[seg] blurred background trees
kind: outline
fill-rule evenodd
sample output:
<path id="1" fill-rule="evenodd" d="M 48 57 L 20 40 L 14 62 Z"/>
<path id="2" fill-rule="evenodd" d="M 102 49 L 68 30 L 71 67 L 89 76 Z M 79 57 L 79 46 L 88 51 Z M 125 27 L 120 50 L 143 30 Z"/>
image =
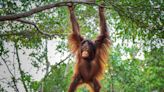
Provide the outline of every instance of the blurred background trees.
<path id="1" fill-rule="evenodd" d="M 0 92 L 34 92 L 38 91 L 43 92 L 67 92 L 73 71 L 74 60 L 72 55 L 70 54 L 67 43 L 67 37 L 71 30 L 67 8 L 64 6 L 62 7 L 54 8 L 40 12 L 28 17 L 22 19 L 30 21 L 36 24 L 39 29 L 39 32 L 35 26 L 16 21 L 0 21 L 0 28 Z M 102 86 L 101 92 L 164 92 L 164 49 L 163 50 L 164 42 L 164 28 L 163 24 L 164 18 L 164 4 L 163 0 L 92 0 L 97 4 L 104 3 L 106 8 L 105 12 L 112 43 L 110 50 L 109 63 L 104 78 L 101 82 Z M 86 5 L 82 4 L 77 4 L 76 9 L 76 13 L 81 29 L 81 33 L 88 38 L 94 39 L 99 32 L 98 25 L 99 27 L 99 19 L 97 6 Z M 60 2 L 65 0 L 0 0 L 0 16 L 22 13 L 30 10 L 36 7 L 45 5 L 47 4 Z M 78 92 L 88 92 L 85 85 L 78 89 Z M 52 35 L 46 35 L 48 34 L 54 34 Z"/>

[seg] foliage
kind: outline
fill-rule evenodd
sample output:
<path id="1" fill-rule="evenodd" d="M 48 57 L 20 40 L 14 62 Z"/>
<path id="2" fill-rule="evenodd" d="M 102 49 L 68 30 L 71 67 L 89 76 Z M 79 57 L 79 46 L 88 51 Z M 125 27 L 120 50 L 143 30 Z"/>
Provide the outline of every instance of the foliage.
<path id="1" fill-rule="evenodd" d="M 104 3 L 106 10 L 106 18 L 109 26 L 109 30 L 111 37 L 112 43 L 111 50 L 109 58 L 109 65 L 103 80 L 101 81 L 102 87 L 101 92 L 163 92 L 164 90 L 164 56 L 164 47 L 163 49 L 164 41 L 163 29 L 164 31 L 163 23 L 164 17 L 163 9 L 164 11 L 164 5 L 162 0 L 95 0 L 97 4 Z M 50 61 L 48 57 L 48 52 L 52 52 L 53 50 L 48 51 L 47 41 L 55 40 L 54 47 L 57 52 L 61 54 L 68 53 L 67 39 L 67 35 L 70 33 L 71 29 L 69 21 L 69 15 L 66 7 L 62 7 L 54 8 L 49 10 L 43 11 L 26 18 L 25 19 L 36 23 L 40 30 L 46 33 L 55 34 L 54 38 L 45 35 L 38 32 L 34 26 L 14 21 L 10 21 L 0 22 L 0 67 L 10 67 L 5 71 L 9 72 L 9 79 L 5 79 L 0 77 L 0 91 L 5 92 L 9 92 L 10 89 L 15 90 L 21 86 L 18 85 L 23 85 L 22 82 L 23 81 L 29 92 L 37 92 L 38 90 L 42 90 L 45 92 L 67 92 L 73 71 L 73 63 L 71 59 L 73 57 L 69 57 L 64 60 L 69 62 L 62 61 L 53 65 L 49 64 L 56 61 Z M 81 30 L 81 34 L 89 38 L 95 38 L 99 32 L 98 26 L 99 24 L 99 19 L 97 6 L 85 5 L 76 5 L 75 12 L 79 22 Z M 19 13 L 28 11 L 35 7 L 57 2 L 64 1 L 62 0 L 4 0 L 0 0 L 0 15 L 6 15 Z M 20 59 L 20 66 L 18 69 L 19 62 L 18 58 L 21 58 L 22 54 L 29 58 L 28 62 L 33 66 L 31 70 L 42 71 L 44 75 L 41 80 L 34 80 L 30 72 L 25 70 L 22 66 L 26 61 Z M 89 92 L 86 90 L 86 86 L 82 86 L 76 92 Z M 15 49 L 14 44 L 17 44 L 19 53 L 16 53 Z M 21 71 L 16 76 L 14 73 L 15 71 Z M 7 47 L 6 44 L 12 44 L 11 47 Z M 62 56 L 57 58 L 62 59 Z M 27 53 L 29 49 L 31 52 Z M 9 59 L 14 58 L 13 61 Z M 14 50 L 10 49 L 13 47 Z M 18 55 L 16 58 L 16 54 Z M 21 79 L 20 74 L 22 77 Z"/>
<path id="2" fill-rule="evenodd" d="M 55 90 L 57 92 L 62 92 L 62 91 L 66 92 L 68 88 L 68 86 L 71 80 L 69 79 L 71 79 L 72 71 L 68 70 L 70 71 L 66 70 L 67 68 L 66 69 L 67 65 L 66 64 L 62 64 L 59 66 L 53 66 L 51 69 L 51 75 L 50 73 L 43 82 L 44 85 L 47 85 L 45 86 L 44 87 L 44 92 L 48 91 L 49 92 L 53 92 Z"/>

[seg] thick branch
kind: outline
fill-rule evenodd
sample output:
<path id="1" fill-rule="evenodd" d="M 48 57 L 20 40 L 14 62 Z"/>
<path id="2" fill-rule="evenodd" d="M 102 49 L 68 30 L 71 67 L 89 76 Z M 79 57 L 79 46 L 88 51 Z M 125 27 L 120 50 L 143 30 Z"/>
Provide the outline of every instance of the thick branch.
<path id="1" fill-rule="evenodd" d="M 8 15 L 4 16 L 0 16 L 0 21 L 13 20 L 15 20 L 21 18 L 27 17 L 39 12 L 40 12 L 44 10 L 50 9 L 56 7 L 66 6 L 70 3 L 83 4 L 94 5 L 99 6 L 101 6 L 93 2 L 86 2 L 72 1 L 68 1 L 66 2 L 61 2 L 50 4 L 43 6 L 38 7 L 26 12 L 17 14 Z"/>

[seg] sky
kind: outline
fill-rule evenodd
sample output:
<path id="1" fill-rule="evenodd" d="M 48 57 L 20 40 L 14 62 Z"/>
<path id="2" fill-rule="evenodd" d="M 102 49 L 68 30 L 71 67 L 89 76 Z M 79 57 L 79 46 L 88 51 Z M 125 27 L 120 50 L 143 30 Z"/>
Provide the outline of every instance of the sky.
<path id="1" fill-rule="evenodd" d="M 28 74 L 32 75 L 32 79 L 35 80 L 39 81 L 40 80 L 44 77 L 45 73 L 45 66 L 43 65 L 41 65 L 41 68 L 39 70 L 31 65 L 31 57 L 30 59 L 29 55 L 32 51 L 36 51 L 37 50 L 33 50 L 24 48 L 20 50 L 19 51 L 20 58 L 21 64 L 21 66 L 24 71 L 30 73 Z M 53 65 L 58 62 L 60 62 L 61 59 L 63 59 L 68 56 L 68 52 L 63 54 L 60 53 L 55 50 L 56 46 L 58 41 L 57 42 L 54 38 L 53 40 L 49 40 L 48 43 L 48 59 L 51 65 Z M 9 57 L 7 59 L 8 62 L 7 63 L 10 69 L 10 70 L 15 77 L 16 75 L 16 78 L 20 77 L 20 76 L 19 72 L 17 68 L 18 68 L 18 65 L 16 59 L 16 55 L 13 54 L 15 53 L 13 53 L 15 49 L 12 42 L 8 42 L 4 44 L 4 47 L 10 51 L 8 54 L 9 54 Z M 0 59 L 0 63 L 3 65 L 0 65 L 0 84 L 2 84 L 2 86 L 6 88 L 7 86 L 6 84 L 8 80 L 11 80 L 11 75 L 8 70 L 5 64 L 1 58 Z M 17 85 L 18 83 L 18 87 L 20 91 L 20 92 L 24 92 L 24 87 L 23 89 L 22 83 L 18 82 Z M 14 91 L 10 88 L 7 88 L 7 90 L 8 92 L 12 92 Z M 15 68 L 14 69 L 13 64 L 15 64 Z M 22 53 L 26 52 L 25 53 L 25 54 Z"/>

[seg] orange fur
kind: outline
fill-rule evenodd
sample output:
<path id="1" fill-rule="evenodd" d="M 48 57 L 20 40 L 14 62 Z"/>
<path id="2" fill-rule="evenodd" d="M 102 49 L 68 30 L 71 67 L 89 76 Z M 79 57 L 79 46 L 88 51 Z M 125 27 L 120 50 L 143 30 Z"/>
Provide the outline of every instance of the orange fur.
<path id="1" fill-rule="evenodd" d="M 96 76 L 96 78 L 100 80 L 100 78 L 101 80 L 105 71 L 105 69 L 107 65 L 108 56 L 108 52 L 110 44 L 110 43 L 109 39 L 105 39 L 106 42 L 101 45 L 102 46 L 98 48 L 96 52 L 96 56 L 95 59 L 96 57 L 95 61 L 96 61 L 98 65 L 100 65 L 98 72 Z"/>
<path id="2" fill-rule="evenodd" d="M 90 92 L 100 92 L 100 90 L 101 86 L 99 82 L 102 78 L 107 64 L 108 55 L 108 51 L 110 44 L 109 33 L 108 33 L 104 15 L 103 7 L 99 7 L 100 24 L 100 28 L 101 32 L 100 34 L 95 41 L 86 40 L 80 35 L 80 31 L 79 26 L 75 17 L 74 12 L 74 7 L 70 6 L 69 7 L 70 14 L 70 18 L 72 25 L 72 33 L 70 34 L 68 39 L 70 48 L 72 53 L 76 56 L 76 62 L 75 66 L 74 73 L 70 87 L 68 92 L 74 92 L 78 86 L 84 83 L 88 84 L 89 86 Z M 87 47 L 89 55 L 88 59 L 83 58 L 81 55 L 82 51 L 83 51 L 82 49 L 84 48 Z M 83 42 L 87 44 L 83 45 Z"/>
<path id="3" fill-rule="evenodd" d="M 72 53 L 75 54 L 75 52 L 79 49 L 81 40 L 84 40 L 82 39 L 84 38 L 79 35 L 72 33 L 71 33 L 68 38 L 69 45 L 69 49 L 70 48 Z"/>

